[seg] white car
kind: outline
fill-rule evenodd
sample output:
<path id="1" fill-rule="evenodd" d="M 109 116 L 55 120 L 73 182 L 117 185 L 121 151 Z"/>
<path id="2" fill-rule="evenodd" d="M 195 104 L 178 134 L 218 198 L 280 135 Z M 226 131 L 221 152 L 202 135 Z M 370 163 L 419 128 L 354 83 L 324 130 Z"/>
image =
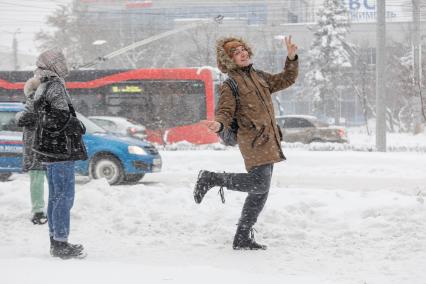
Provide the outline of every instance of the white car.
<path id="1" fill-rule="evenodd" d="M 124 117 L 104 116 L 89 116 L 88 118 L 92 121 L 106 130 L 115 134 L 130 136 L 134 138 L 138 138 L 143 140 L 147 138 L 146 130 L 145 126 L 136 123 Z"/>
<path id="2" fill-rule="evenodd" d="M 286 115 L 276 117 L 277 124 L 281 128 L 283 135 L 283 140 L 286 142 L 300 142 L 304 143 L 319 142 L 327 142 L 348 143 L 348 138 L 345 130 L 343 127 L 331 126 L 327 123 L 321 121 L 316 117 L 308 115 Z"/>

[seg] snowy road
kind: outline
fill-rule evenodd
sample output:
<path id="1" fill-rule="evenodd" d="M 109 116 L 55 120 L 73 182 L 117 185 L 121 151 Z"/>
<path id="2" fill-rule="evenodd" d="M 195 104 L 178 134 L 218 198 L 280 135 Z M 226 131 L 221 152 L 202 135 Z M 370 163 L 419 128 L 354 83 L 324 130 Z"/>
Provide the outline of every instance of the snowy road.
<path id="1" fill-rule="evenodd" d="M 32 226 L 29 220 L 29 177 L 15 174 L 12 181 L 0 184 L 0 278 L 2 283 L 57 283 L 60 276 L 60 283 L 143 283 L 216 283 L 220 282 L 249 283 L 341 283 L 425 284 L 426 280 L 423 270 L 426 263 L 426 155 L 415 153 L 314 152 L 294 150 L 286 150 L 288 161 L 275 165 L 270 197 L 257 225 L 257 240 L 269 245 L 267 252 L 236 252 L 231 249 L 232 238 L 244 198 L 244 194 L 226 191 L 226 204 L 222 205 L 215 189 L 210 192 L 201 205 L 196 205 L 192 198 L 192 189 L 199 169 L 234 171 L 244 171 L 238 151 L 163 151 L 164 168 L 162 173 L 149 175 L 138 185 L 109 187 L 103 179 L 86 183 L 84 178 L 79 178 L 75 205 L 72 212 L 72 224 L 71 241 L 84 243 L 89 255 L 85 261 L 60 261 L 49 256 L 47 228 L 43 226 Z"/>

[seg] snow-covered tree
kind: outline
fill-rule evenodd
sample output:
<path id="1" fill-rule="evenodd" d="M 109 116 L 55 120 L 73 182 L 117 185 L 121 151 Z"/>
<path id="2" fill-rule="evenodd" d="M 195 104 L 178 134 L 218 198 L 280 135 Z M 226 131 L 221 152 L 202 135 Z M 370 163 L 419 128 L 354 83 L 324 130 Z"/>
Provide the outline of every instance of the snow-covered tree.
<path id="1" fill-rule="evenodd" d="M 365 125 L 368 135 L 372 134 L 371 133 L 368 123 L 368 119 L 373 116 L 375 116 L 375 110 L 374 106 L 375 100 L 375 67 L 373 66 L 371 50 L 366 42 L 361 42 L 356 45 L 355 49 L 355 55 L 352 59 L 352 74 L 349 85 L 352 87 L 355 94 L 361 107 L 364 119 Z"/>
<path id="2" fill-rule="evenodd" d="M 309 66 L 307 76 L 307 86 L 308 90 L 306 93 L 312 97 L 315 103 L 315 113 L 335 118 L 336 123 L 339 121 L 338 107 L 338 101 L 340 94 L 348 84 L 345 83 L 345 73 L 351 66 L 351 56 L 353 56 L 353 50 L 352 45 L 346 42 L 345 37 L 348 31 L 350 25 L 348 12 L 341 0 L 324 0 L 323 7 L 318 10 L 316 26 L 312 28 L 314 31 L 314 37 L 309 54 Z"/>

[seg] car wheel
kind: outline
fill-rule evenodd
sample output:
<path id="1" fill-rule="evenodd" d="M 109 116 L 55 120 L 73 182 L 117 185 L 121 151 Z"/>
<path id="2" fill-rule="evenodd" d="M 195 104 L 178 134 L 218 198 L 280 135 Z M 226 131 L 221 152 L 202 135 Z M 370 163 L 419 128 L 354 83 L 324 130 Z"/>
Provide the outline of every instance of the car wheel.
<path id="1" fill-rule="evenodd" d="M 121 163 L 118 159 L 113 156 L 109 155 L 102 155 L 94 158 L 91 164 L 91 171 L 93 179 L 106 178 L 109 184 L 114 185 L 122 183 L 124 179 L 124 171 L 123 167 Z"/>
<path id="2" fill-rule="evenodd" d="M 324 142 L 322 139 L 318 138 L 313 138 L 312 141 L 311 139 L 309 143 L 317 142 L 321 143 Z"/>
<path id="3" fill-rule="evenodd" d="M 0 181 L 3 182 L 8 181 L 9 177 L 13 174 L 11 173 L 0 173 Z"/>
<path id="4" fill-rule="evenodd" d="M 125 175 L 124 180 L 127 183 L 136 183 L 141 180 L 144 176 L 146 174 L 142 173 L 144 174 L 131 174 Z"/>

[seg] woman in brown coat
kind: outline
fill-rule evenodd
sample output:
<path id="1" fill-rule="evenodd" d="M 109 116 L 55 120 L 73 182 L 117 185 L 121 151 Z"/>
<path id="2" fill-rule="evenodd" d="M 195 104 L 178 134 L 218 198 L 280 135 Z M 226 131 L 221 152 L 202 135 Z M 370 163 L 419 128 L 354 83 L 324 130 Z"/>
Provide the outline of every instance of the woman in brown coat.
<path id="1" fill-rule="evenodd" d="M 225 187 L 229 190 L 234 190 L 248 193 L 237 228 L 233 243 L 233 249 L 266 249 L 266 246 L 256 243 L 253 237 L 252 228 L 264 206 L 268 196 L 274 163 L 286 160 L 281 148 L 282 133 L 276 124 L 271 94 L 284 89 L 294 84 L 298 74 L 298 65 L 297 46 L 291 42 L 291 36 L 285 39 L 288 55 L 283 72 L 276 74 L 270 74 L 253 68 L 251 61 L 253 54 L 251 48 L 241 39 L 232 37 L 220 39 L 217 44 L 217 60 L 219 69 L 235 81 L 238 87 L 239 106 L 228 84 L 223 84 L 215 116 L 215 121 L 202 121 L 209 130 L 218 133 L 230 127 L 235 113 L 238 125 L 237 141 L 248 173 L 217 173 L 203 170 L 199 173 L 194 192 L 195 203 L 200 203 L 205 195 L 212 187 L 217 186 Z"/>

